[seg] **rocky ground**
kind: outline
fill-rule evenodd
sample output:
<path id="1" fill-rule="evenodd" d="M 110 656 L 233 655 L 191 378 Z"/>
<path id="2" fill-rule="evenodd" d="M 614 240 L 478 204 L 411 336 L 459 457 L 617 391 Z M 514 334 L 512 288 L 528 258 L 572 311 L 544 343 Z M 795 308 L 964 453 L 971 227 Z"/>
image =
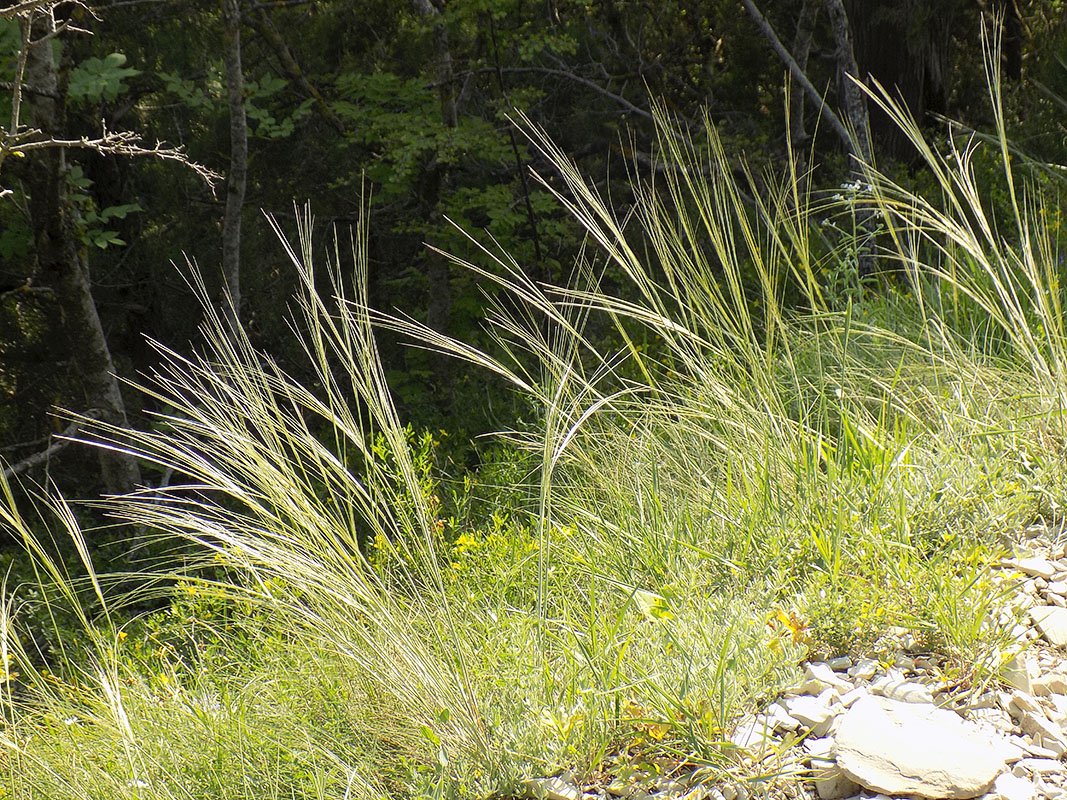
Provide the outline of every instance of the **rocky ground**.
<path id="1" fill-rule="evenodd" d="M 1015 556 L 998 565 L 996 578 L 1008 588 L 998 619 L 987 622 L 1002 628 L 1020 652 L 986 683 L 945 679 L 945 659 L 934 654 L 916 652 L 912 636 L 897 631 L 885 656 L 877 658 L 841 658 L 806 665 L 803 680 L 764 708 L 740 720 L 730 736 L 738 774 L 759 777 L 708 782 L 707 773 L 688 765 L 631 771 L 625 778 L 579 781 L 569 774 L 527 781 L 527 796 L 555 800 L 742 800 L 759 794 L 806 800 L 922 798 L 982 798 L 986 800 L 1067 800 L 1067 530 L 1040 524 L 1023 530 L 1014 546 Z"/>

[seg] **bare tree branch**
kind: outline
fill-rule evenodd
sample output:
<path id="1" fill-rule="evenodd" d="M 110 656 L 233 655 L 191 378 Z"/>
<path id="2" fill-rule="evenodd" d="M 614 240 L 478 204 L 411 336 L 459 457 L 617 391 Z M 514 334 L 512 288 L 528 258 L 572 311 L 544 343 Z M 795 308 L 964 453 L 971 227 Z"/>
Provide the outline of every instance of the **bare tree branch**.
<path id="1" fill-rule="evenodd" d="M 171 148 L 158 141 L 153 147 L 144 145 L 139 134 L 131 131 L 111 132 L 103 124 L 100 137 L 63 138 L 66 94 L 50 41 L 62 33 L 80 30 L 66 21 L 56 21 L 56 8 L 73 6 L 76 20 L 94 15 L 84 0 L 23 0 L 0 11 L 0 19 L 15 20 L 19 27 L 19 47 L 11 89 L 12 109 L 9 128 L 0 125 L 0 168 L 8 156 L 22 157 L 40 150 L 27 167 L 36 272 L 47 276 L 56 293 L 65 317 L 73 357 L 87 397 L 97 407 L 96 416 L 118 430 L 129 425 L 109 346 L 91 290 L 86 252 L 77 242 L 78 209 L 70 201 L 65 188 L 66 149 L 87 149 L 106 155 L 145 156 L 174 161 L 192 169 L 211 186 L 220 178 L 214 172 L 189 160 L 180 148 Z M 110 492 L 120 493 L 134 489 L 141 481 L 138 463 L 129 453 L 100 451 L 102 479 Z M 47 461 L 50 457 L 70 444 L 66 438 L 4 470 L 7 477 Z M 23 101 L 33 109 L 33 129 L 21 123 Z M 64 432 L 64 438 L 75 432 L 87 421 L 84 417 Z M 14 191 L 0 187 L 0 199 L 14 195 Z M 27 91 L 27 84 L 41 91 Z"/>
<path id="2" fill-rule="evenodd" d="M 26 153 L 47 148 L 90 149 L 102 154 L 135 157 L 147 156 L 178 162 L 191 169 L 214 190 L 215 185 L 221 180 L 222 176 L 203 165 L 190 161 L 184 152 L 184 147 L 170 147 L 159 141 L 152 147 L 143 146 L 141 134 L 131 131 L 111 132 L 104 128 L 103 135 L 97 138 L 62 139 L 50 138 L 26 141 L 30 137 L 41 134 L 35 129 L 21 131 L 17 136 L 11 136 L 7 142 L 0 140 L 0 165 L 7 154 L 20 156 Z M 43 92 L 41 96 L 51 96 Z"/>
<path id="3" fill-rule="evenodd" d="M 131 131 L 110 132 L 103 125 L 101 136 L 96 138 L 84 137 L 73 140 L 58 139 L 53 136 L 37 138 L 44 135 L 38 130 L 24 128 L 21 123 L 22 102 L 25 94 L 59 100 L 54 90 L 42 88 L 25 82 L 27 61 L 32 50 L 64 32 L 91 32 L 73 26 L 69 19 L 58 24 L 55 18 L 55 8 L 60 5 L 74 6 L 95 18 L 92 8 L 82 0 L 23 0 L 0 10 L 0 19 L 17 20 L 20 30 L 21 43 L 16 61 L 14 81 L 3 82 L 0 87 L 11 90 L 12 107 L 9 128 L 0 127 L 0 168 L 9 155 L 20 157 L 31 151 L 49 148 L 67 148 L 90 149 L 105 155 L 146 156 L 180 163 L 193 170 L 212 190 L 221 179 L 219 174 L 188 159 L 181 147 L 173 148 L 158 142 L 152 147 L 144 146 L 140 135 Z M 46 33 L 33 39 L 33 28 L 43 20 Z M 0 188 L 0 200 L 14 193 L 11 189 Z"/>
<path id="4" fill-rule="evenodd" d="M 6 145 L 8 137 L 17 134 L 20 124 L 21 103 L 23 95 L 22 89 L 29 51 L 29 43 L 31 36 L 32 16 L 23 16 L 18 18 L 18 23 L 20 27 L 21 44 L 17 58 L 13 91 L 10 129 L 0 141 L 1 145 Z M 0 149 L 0 166 L 6 154 L 4 150 Z"/>
<path id="5" fill-rule="evenodd" d="M 50 436 L 48 440 L 55 440 L 47 448 L 3 469 L 3 479 L 9 479 L 15 475 L 23 473 L 46 462 L 54 455 L 66 448 L 75 441 L 72 437 L 88 424 L 93 421 L 99 419 L 102 413 L 100 409 L 90 409 L 82 414 L 81 418 L 72 423 L 60 433 Z"/>
<path id="6" fill-rule="evenodd" d="M 820 108 L 849 152 L 859 157 L 863 157 L 856 141 L 835 111 L 826 103 L 823 97 L 813 85 L 787 48 L 782 44 L 773 27 L 756 6 L 752 0 L 741 0 L 747 12 L 757 25 L 772 47 L 786 65 L 791 75 L 802 87 L 816 106 Z"/>
<path id="7" fill-rule="evenodd" d="M 22 93 L 49 97 L 52 99 L 59 99 L 58 93 L 37 88 L 24 83 L 21 87 Z M 14 90 L 16 83 L 11 81 L 0 81 L 0 88 L 10 90 Z"/>
<path id="8" fill-rule="evenodd" d="M 39 10 L 43 10 L 49 13 L 59 2 L 59 0 L 23 0 L 0 10 L 0 19 L 12 19 Z M 83 8 L 88 9 L 86 4 L 77 0 L 69 0 L 73 3 Z"/>
<path id="9" fill-rule="evenodd" d="M 545 67 L 507 67 L 500 70 L 504 73 L 538 73 L 562 77 L 585 86 L 623 106 L 626 110 L 649 120 L 654 120 L 653 115 L 648 111 L 637 106 L 624 97 L 613 92 L 592 80 L 567 70 Z M 496 68 L 492 67 L 479 69 L 478 72 L 496 72 Z"/>

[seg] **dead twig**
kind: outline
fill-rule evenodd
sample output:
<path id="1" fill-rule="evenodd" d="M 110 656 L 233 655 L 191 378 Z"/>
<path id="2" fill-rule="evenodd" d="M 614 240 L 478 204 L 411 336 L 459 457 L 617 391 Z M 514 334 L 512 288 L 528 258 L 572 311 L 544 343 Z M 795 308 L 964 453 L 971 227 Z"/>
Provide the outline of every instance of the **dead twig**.
<path id="1" fill-rule="evenodd" d="M 102 412 L 98 409 L 90 409 L 83 414 L 81 418 L 73 422 L 59 434 L 54 434 L 49 437 L 52 442 L 48 447 L 16 463 L 4 468 L 3 475 L 5 480 L 29 470 L 46 462 L 54 455 L 68 447 L 76 440 L 72 438 L 87 424 L 100 418 Z"/>

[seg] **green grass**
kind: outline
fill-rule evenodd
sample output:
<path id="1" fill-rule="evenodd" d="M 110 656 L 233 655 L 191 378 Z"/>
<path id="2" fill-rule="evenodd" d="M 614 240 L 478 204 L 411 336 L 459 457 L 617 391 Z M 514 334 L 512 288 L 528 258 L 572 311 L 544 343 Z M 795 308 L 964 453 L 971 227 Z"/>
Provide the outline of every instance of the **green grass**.
<path id="1" fill-rule="evenodd" d="M 519 123 L 564 179 L 560 197 L 590 235 L 576 285 L 535 286 L 507 256 L 486 247 L 484 263 L 463 265 L 498 287 L 492 352 L 448 340 L 412 320 L 385 317 L 366 308 L 366 230 L 356 231 L 350 262 L 335 242 L 323 267 L 306 216 L 286 249 L 303 285 L 297 323 L 316 389 L 301 386 L 209 312 L 203 354 L 188 359 L 160 348 L 165 364 L 144 386 L 170 412 L 149 432 L 99 431 L 100 440 L 183 476 L 182 485 L 109 501 L 106 510 L 121 522 L 187 543 L 184 567 L 140 576 L 173 592 L 168 609 L 126 623 L 106 576 L 95 576 L 73 513 L 53 499 L 52 531 L 79 543 L 89 579 L 68 577 L 6 495 L 4 524 L 22 538 L 39 573 L 35 608 L 10 595 L 0 614 L 0 656 L 8 666 L 0 742 L 0 798 L 279 798 L 480 797 L 512 793 L 525 776 L 698 766 L 709 782 L 727 774 L 760 778 L 723 740 L 739 713 L 790 682 L 804 658 L 876 650 L 887 626 L 903 626 L 950 657 L 957 677 L 980 685 L 1019 647 L 983 619 L 1002 599 L 986 572 L 1011 527 L 1062 514 L 1064 340 L 1055 231 L 1040 224 L 1042 189 L 1009 167 L 1007 204 L 990 209 L 968 160 L 972 144 L 923 153 L 940 189 L 922 198 L 877 173 L 839 199 L 804 193 L 802 176 L 737 176 L 709 121 L 706 141 L 683 140 L 661 114 L 661 172 L 633 176 L 636 205 L 620 218 L 541 131 Z M 506 436 L 492 464 L 452 486 L 434 472 L 431 439 L 412 435 L 395 413 L 374 344 L 375 324 L 493 371 L 527 399 L 534 422 Z M 847 277 L 860 242 L 823 219 L 849 219 L 859 204 L 876 212 L 878 256 L 901 265 L 900 280 L 872 290 Z M 51 654 L 46 672 L 25 621 L 87 608 L 94 597 L 103 614 L 81 613 L 79 647 Z M 624 300 L 599 288 L 604 271 L 629 285 Z M 915 126 L 898 113 L 901 127 L 925 147 Z"/>

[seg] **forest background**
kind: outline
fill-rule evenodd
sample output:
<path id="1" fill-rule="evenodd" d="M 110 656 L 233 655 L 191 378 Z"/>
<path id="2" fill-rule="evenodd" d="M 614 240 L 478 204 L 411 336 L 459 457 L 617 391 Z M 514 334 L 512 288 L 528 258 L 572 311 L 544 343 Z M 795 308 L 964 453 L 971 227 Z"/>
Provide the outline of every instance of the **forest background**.
<path id="1" fill-rule="evenodd" d="M 68 140 L 99 139 L 102 131 L 137 131 L 144 141 L 182 147 L 187 158 L 225 178 L 215 186 L 173 161 L 109 154 L 86 146 L 69 149 L 61 169 L 43 149 L 4 161 L 4 201 L 0 209 L 0 451 L 7 462 L 49 477 L 76 497 L 161 481 L 130 466 L 97 466 L 99 455 L 77 447 L 39 459 L 67 424 L 51 412 L 60 408 L 142 428 L 154 401 L 107 376 L 136 377 L 159 361 L 150 339 L 184 352 L 197 342 L 202 310 L 189 285 L 190 263 L 197 264 L 218 304 L 227 286 L 254 343 L 302 378 L 284 310 L 297 285 L 264 214 L 292 224 L 296 205 L 311 199 L 318 230 L 352 225 L 366 185 L 371 198 L 370 302 L 377 308 L 410 314 L 442 332 L 482 345 L 487 286 L 431 249 L 472 257 L 475 247 L 465 232 L 484 232 L 537 280 L 567 283 L 584 235 L 530 170 L 554 180 L 553 170 L 506 118 L 516 108 L 544 128 L 623 214 L 631 202 L 627 171 L 651 163 L 651 97 L 693 131 L 707 108 L 729 152 L 756 171 L 798 157 L 814 166 L 810 181 L 827 189 L 851 179 L 847 148 L 829 120 L 834 108 L 848 122 L 848 47 L 860 73 L 898 90 L 912 114 L 939 138 L 950 131 L 943 117 L 979 131 L 991 123 L 979 38 L 982 21 L 1001 15 L 1008 118 L 1017 142 L 1040 160 L 1063 162 L 1062 98 L 1067 94 L 1065 15 L 1059 2 L 845 2 L 848 28 L 844 41 L 821 2 L 768 2 L 761 10 L 734 2 L 322 2 L 241 2 L 229 24 L 223 3 L 126 0 L 65 9 L 75 28 L 54 39 L 55 71 L 49 97 L 28 86 L 21 103 L 30 120 L 51 100 L 49 135 Z M 478 372 L 384 338 L 380 342 L 401 415 L 419 429 L 447 430 L 453 456 L 473 466 L 472 438 L 511 425 L 526 411 Z M 878 163 L 914 186 L 925 180 L 907 139 L 876 109 L 870 130 Z M 12 87 L 21 42 L 18 22 L 8 13 L 0 30 L 5 86 Z M 765 34 L 772 27 L 827 105 L 829 115 L 795 82 Z M 68 216 L 76 252 L 43 257 L 45 233 L 60 214 Z M 622 294 L 622 280 L 608 269 L 605 290 Z M 11 91 L 0 98 L 0 119 L 11 118 Z"/>

